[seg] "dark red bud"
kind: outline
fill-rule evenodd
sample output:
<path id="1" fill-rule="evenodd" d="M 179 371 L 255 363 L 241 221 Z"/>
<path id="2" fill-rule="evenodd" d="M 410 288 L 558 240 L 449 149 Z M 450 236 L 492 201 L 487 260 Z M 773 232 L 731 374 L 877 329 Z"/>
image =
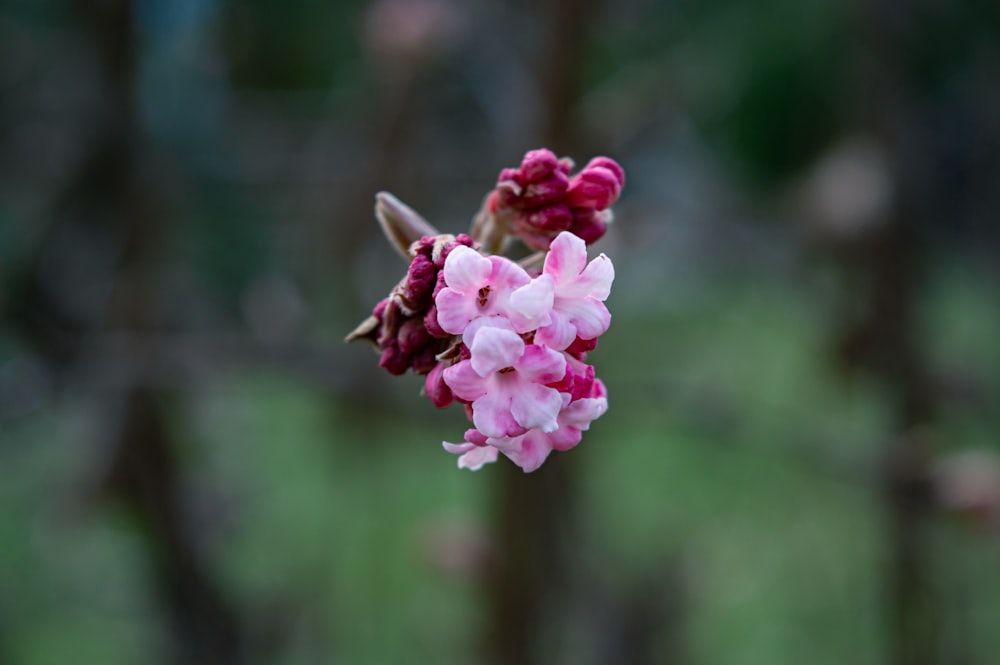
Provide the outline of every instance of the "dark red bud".
<path id="1" fill-rule="evenodd" d="M 534 183 L 545 178 L 558 169 L 559 165 L 559 160 L 550 150 L 543 148 L 541 149 L 533 150 L 526 153 L 521 163 L 520 172 L 524 183 Z"/>
<path id="2" fill-rule="evenodd" d="M 582 171 L 598 167 L 606 169 L 613 173 L 618 183 L 619 188 L 623 188 L 625 184 L 625 174 L 624 169 L 614 160 L 605 156 L 600 156 L 592 159 Z"/>
<path id="3" fill-rule="evenodd" d="M 441 328 L 437 316 L 437 312 L 436 305 L 432 305 L 425 316 L 423 321 L 426 331 L 433 337 L 439 339 L 444 339 L 452 336 Z"/>
<path id="4" fill-rule="evenodd" d="M 438 362 L 429 372 L 426 377 L 425 384 L 425 391 L 429 398 L 436 407 L 441 408 L 447 407 L 455 400 L 452 392 L 443 379 L 443 372 L 446 366 L 442 363 Z"/>
<path id="5" fill-rule="evenodd" d="M 525 213 L 525 222 L 532 227 L 549 233 L 556 234 L 569 228 L 573 220 L 573 214 L 567 205 L 556 204 L 558 205 L 550 205 Z"/>
<path id="6" fill-rule="evenodd" d="M 593 167 L 582 171 L 571 179 L 567 193 L 566 200 L 569 205 L 575 208 L 590 208 L 598 210 L 603 210 L 611 206 L 618 198 L 621 187 L 614 173 L 604 167 Z"/>
<path id="7" fill-rule="evenodd" d="M 400 350 L 405 354 L 412 355 L 420 352 L 432 339 L 424 325 L 423 318 L 410 318 L 403 323 L 400 327 L 397 336 L 397 344 Z"/>
<path id="8" fill-rule="evenodd" d="M 531 183 L 525 187 L 524 191 L 513 206 L 521 209 L 560 202 L 565 197 L 569 184 L 569 177 L 560 171 L 555 171 L 543 180 Z"/>
<path id="9" fill-rule="evenodd" d="M 405 373 L 410 365 L 410 360 L 405 354 L 401 353 L 395 345 L 391 344 L 384 349 L 378 365 L 393 375 L 401 375 Z"/>
<path id="10" fill-rule="evenodd" d="M 419 375 L 425 375 L 431 371 L 438 363 L 436 358 L 437 352 L 437 344 L 429 344 L 412 356 L 412 368 L 415 373 Z"/>
<path id="11" fill-rule="evenodd" d="M 430 258 L 419 253 L 411 263 L 408 270 L 404 291 L 404 295 L 414 309 L 422 309 L 427 305 L 431 298 L 437 274 L 437 270 Z"/>
<path id="12" fill-rule="evenodd" d="M 574 220 L 569 230 L 589 244 L 598 241 L 606 232 L 607 226 L 593 210 L 574 210 Z"/>

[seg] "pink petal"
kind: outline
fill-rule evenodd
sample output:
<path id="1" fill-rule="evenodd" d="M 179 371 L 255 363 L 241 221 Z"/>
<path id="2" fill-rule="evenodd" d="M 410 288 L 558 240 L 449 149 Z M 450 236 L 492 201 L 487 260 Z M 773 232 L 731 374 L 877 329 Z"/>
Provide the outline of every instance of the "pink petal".
<path id="1" fill-rule="evenodd" d="M 434 299 L 437 309 L 437 320 L 440 327 L 449 334 L 462 334 L 470 322 L 481 314 L 474 297 L 468 297 L 451 288 L 443 288 Z"/>
<path id="2" fill-rule="evenodd" d="M 561 284 L 568 283 L 577 278 L 584 269 L 587 259 L 586 244 L 582 239 L 571 233 L 563 231 L 552 242 L 544 263 L 543 273 L 552 276 L 557 286 L 557 292 Z"/>
<path id="3" fill-rule="evenodd" d="M 533 344 L 525 347 L 523 354 L 514 366 L 517 371 L 519 381 L 541 384 L 553 383 L 565 377 L 566 367 L 565 357 L 559 352 L 543 346 Z"/>
<path id="4" fill-rule="evenodd" d="M 591 422 L 601 416 L 607 411 L 608 403 L 606 397 L 598 398 L 584 398 L 571 403 L 560 413 L 559 420 L 561 425 L 571 426 L 583 430 L 587 430 Z"/>
<path id="5" fill-rule="evenodd" d="M 488 437 L 493 437 L 497 438 L 522 434 L 525 430 L 514 418 L 511 413 L 511 395 L 501 389 L 494 389 L 475 400 L 472 405 L 473 415 L 473 422 L 477 430 Z"/>
<path id="6" fill-rule="evenodd" d="M 566 297 L 576 297 L 589 296 L 601 301 L 606 300 L 609 295 L 615 275 L 613 265 L 610 259 L 602 253 L 590 262 L 584 270 L 570 283 L 564 285 L 558 290 L 558 295 Z"/>
<path id="7" fill-rule="evenodd" d="M 478 446 L 485 446 L 488 442 L 488 438 L 476 429 L 471 428 L 466 430 L 464 435 L 466 442 L 472 443 Z"/>
<path id="8" fill-rule="evenodd" d="M 465 442 L 460 444 L 456 444 L 447 442 L 442 442 L 443 448 L 448 452 L 454 454 L 462 454 L 479 447 L 471 443 Z"/>
<path id="9" fill-rule="evenodd" d="M 471 343 L 466 338 L 471 354 L 471 366 L 482 377 L 486 377 L 504 368 L 514 366 L 524 353 L 525 345 L 521 337 L 499 320 L 495 322 L 499 325 L 490 325 L 496 317 L 489 317 L 489 319 L 478 319 L 468 326 L 466 337 L 471 337 Z"/>
<path id="10" fill-rule="evenodd" d="M 527 429 L 539 429 L 545 432 L 555 431 L 558 427 L 558 415 L 563 403 L 562 397 L 558 391 L 536 383 L 522 383 L 519 389 L 511 395 L 510 412 L 516 422 Z"/>
<path id="11" fill-rule="evenodd" d="M 457 463 L 459 468 L 465 468 L 474 471 L 479 470 L 484 464 L 495 462 L 497 458 L 497 449 L 487 446 L 477 446 L 471 443 L 455 444 L 443 442 L 443 447 L 447 452 L 461 455 Z"/>
<path id="12" fill-rule="evenodd" d="M 610 325 L 611 315 L 604 304 L 591 298 L 583 298 L 581 299 L 560 299 L 557 303 L 557 308 L 560 314 L 567 317 L 569 321 L 576 329 L 578 335 L 585 339 L 592 339 L 598 337 L 606 331 Z"/>
<path id="13" fill-rule="evenodd" d="M 567 425 L 561 427 L 556 431 L 548 435 L 550 444 L 554 450 L 563 451 L 569 450 L 578 445 L 582 438 L 582 432 L 580 428 Z"/>
<path id="14" fill-rule="evenodd" d="M 455 396 L 461 399 L 470 401 L 478 399 L 486 393 L 489 381 L 480 376 L 473 368 L 470 361 L 465 360 L 445 369 L 443 373 L 443 379 Z"/>
<path id="15" fill-rule="evenodd" d="M 469 247 L 461 245 L 455 247 L 449 252 L 444 265 L 444 274 L 447 285 L 454 290 L 467 295 L 474 294 L 487 283 L 493 268 L 490 260 Z"/>
<path id="16" fill-rule="evenodd" d="M 542 344 L 552 349 L 559 350 L 565 350 L 577 337 L 576 327 L 570 323 L 569 318 L 561 312 L 554 310 L 551 314 L 551 321 L 549 325 L 539 328 L 534 339 L 535 344 Z"/>
<path id="17" fill-rule="evenodd" d="M 528 332 L 549 323 L 550 315 L 554 300 L 554 281 L 550 275 L 541 275 L 533 280 L 528 284 L 517 289 L 510 294 L 509 307 L 505 313 L 518 332 Z"/>
<path id="18" fill-rule="evenodd" d="M 513 453 L 520 449 L 521 439 L 525 434 L 522 433 L 521 435 L 510 437 L 493 437 L 487 439 L 487 445 L 491 446 L 497 449 L 501 452 L 505 454 Z"/>
<path id="19" fill-rule="evenodd" d="M 552 449 L 547 435 L 533 430 L 520 438 L 520 447 L 515 451 L 503 453 L 527 473 L 537 470 L 548 457 Z"/>
<path id="20" fill-rule="evenodd" d="M 488 463 L 493 463 L 497 460 L 498 454 L 498 449 L 488 446 L 477 447 L 461 456 L 458 461 L 458 467 L 467 469 L 473 471 L 477 471 L 484 465 Z"/>
<path id="21" fill-rule="evenodd" d="M 487 258 L 491 265 L 491 270 L 488 280 L 492 288 L 508 293 L 531 282 L 531 278 L 523 268 L 509 259 L 495 255 Z"/>

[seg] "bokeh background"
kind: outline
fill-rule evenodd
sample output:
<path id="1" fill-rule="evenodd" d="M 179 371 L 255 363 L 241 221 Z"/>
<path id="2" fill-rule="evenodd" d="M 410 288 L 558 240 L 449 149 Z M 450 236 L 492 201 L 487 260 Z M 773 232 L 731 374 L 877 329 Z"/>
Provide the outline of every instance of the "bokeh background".
<path id="1" fill-rule="evenodd" d="M 5 0 L 0 7 L 0 664 L 145 663 L 727 664 L 990 665 L 1000 652 L 1000 72 L 1000 5 L 989 1 L 633 0 L 375 0 Z M 371 212 L 375 192 L 389 189 L 446 232 L 463 232 L 501 169 L 543 144 L 582 163 L 600 153 L 619 160 L 629 176 L 613 228 L 597 247 L 616 262 L 612 327 L 590 358 L 610 390 L 610 409 L 572 453 L 558 454 L 527 476 L 503 460 L 476 473 L 461 471 L 439 445 L 465 429 L 459 409 L 437 412 L 421 394 L 419 377 L 389 378 L 368 346 L 341 341 L 403 274 L 404 265 L 380 236 Z"/>

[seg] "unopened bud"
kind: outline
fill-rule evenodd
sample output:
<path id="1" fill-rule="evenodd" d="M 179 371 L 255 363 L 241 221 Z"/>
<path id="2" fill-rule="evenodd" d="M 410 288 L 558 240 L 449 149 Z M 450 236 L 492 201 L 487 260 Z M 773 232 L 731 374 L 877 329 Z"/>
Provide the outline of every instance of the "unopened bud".
<path id="1" fill-rule="evenodd" d="M 587 244 L 591 244 L 597 241 L 606 233 L 607 225 L 601 215 L 592 210 L 579 211 L 575 214 L 573 222 L 569 229 L 569 231 L 583 239 Z"/>
<path id="2" fill-rule="evenodd" d="M 569 186 L 569 177 L 560 171 L 554 171 L 546 179 L 528 184 L 514 207 L 525 208 L 534 207 L 559 202 L 564 198 Z"/>
<path id="3" fill-rule="evenodd" d="M 439 408 L 443 408 L 448 406 L 455 400 L 451 390 L 444 381 L 443 372 L 446 367 L 444 363 L 438 362 L 430 371 L 427 375 L 425 381 L 425 392 L 434 405 Z"/>
<path id="4" fill-rule="evenodd" d="M 400 350 L 407 354 L 415 354 L 421 351 L 432 339 L 424 326 L 422 319 L 410 318 L 405 321 L 400 327 L 397 336 L 397 343 Z"/>
<path id="5" fill-rule="evenodd" d="M 526 218 L 527 223 L 539 230 L 550 232 L 554 235 L 569 228 L 573 220 L 573 214 L 568 206 L 559 204 L 546 206 L 527 213 Z"/>
<path id="6" fill-rule="evenodd" d="M 584 171 L 594 168 L 603 168 L 612 172 L 618 182 L 619 188 L 623 188 L 625 184 L 625 174 L 624 170 L 615 160 L 603 156 L 599 156 L 590 160 L 583 170 Z"/>
<path id="7" fill-rule="evenodd" d="M 520 172 L 522 182 L 526 184 L 539 182 L 544 179 L 559 168 L 560 164 L 559 160 L 554 153 L 547 149 L 543 148 L 541 149 L 533 150 L 526 153 L 521 163 Z"/>
<path id="8" fill-rule="evenodd" d="M 621 190 L 621 186 L 615 174 L 609 169 L 602 167 L 588 167 L 573 177 L 569 184 L 566 200 L 568 205 L 575 208 L 589 208 L 599 210 L 607 209 L 617 200 Z"/>

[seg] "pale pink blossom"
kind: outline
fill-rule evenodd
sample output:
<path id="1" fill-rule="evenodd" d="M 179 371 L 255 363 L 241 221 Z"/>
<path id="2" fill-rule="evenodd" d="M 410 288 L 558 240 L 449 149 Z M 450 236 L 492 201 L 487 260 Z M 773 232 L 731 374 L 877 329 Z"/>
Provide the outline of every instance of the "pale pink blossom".
<path id="1" fill-rule="evenodd" d="M 550 432 L 558 428 L 557 416 L 564 404 L 563 395 L 557 390 L 546 385 L 561 380 L 565 375 L 567 364 L 563 354 L 543 346 L 528 344 L 507 325 L 497 326 L 478 324 L 469 358 L 443 370 L 443 378 L 455 397 L 471 403 L 473 422 L 477 430 L 487 437 L 503 437 L 520 435 L 531 428 Z"/>
<path id="2" fill-rule="evenodd" d="M 587 264 L 586 242 L 573 234 L 563 231 L 553 241 L 545 260 L 542 277 L 551 277 L 553 285 L 554 295 L 549 324 L 540 326 L 535 336 L 535 342 L 559 350 L 565 350 L 578 337 L 585 340 L 595 339 L 608 329 L 611 316 L 603 302 L 608 297 L 614 277 L 614 268 L 609 258 L 602 254 Z"/>
<path id="3" fill-rule="evenodd" d="M 582 432 L 589 429 L 591 422 L 607 411 L 606 389 L 600 381 L 595 380 L 591 396 L 571 402 L 562 409 L 558 416 L 558 429 L 551 432 L 532 429 L 518 436 L 483 438 L 483 434 L 476 430 L 469 430 L 466 434 L 466 441 L 460 444 L 443 442 L 444 450 L 459 455 L 458 467 L 477 470 L 485 464 L 495 462 L 498 450 L 527 473 L 538 469 L 553 450 L 566 451 L 576 446 L 582 438 Z"/>
<path id="4" fill-rule="evenodd" d="M 460 444 L 456 444 L 443 442 L 443 446 L 445 450 L 451 453 L 460 455 L 458 462 L 458 467 L 476 471 L 480 469 L 484 464 L 496 462 L 498 455 L 498 449 L 488 445 L 479 446 L 475 444 L 467 442 Z"/>
<path id="5" fill-rule="evenodd" d="M 459 246 L 449 253 L 443 268 L 445 287 L 438 292 L 435 298 L 437 321 L 441 328 L 451 334 L 463 334 L 472 321 L 485 317 L 504 317 L 517 333 L 526 333 L 549 321 L 549 313 L 552 303 L 552 283 L 550 279 L 532 279 L 524 269 L 512 261 L 500 256 L 483 256 L 471 248 Z"/>

